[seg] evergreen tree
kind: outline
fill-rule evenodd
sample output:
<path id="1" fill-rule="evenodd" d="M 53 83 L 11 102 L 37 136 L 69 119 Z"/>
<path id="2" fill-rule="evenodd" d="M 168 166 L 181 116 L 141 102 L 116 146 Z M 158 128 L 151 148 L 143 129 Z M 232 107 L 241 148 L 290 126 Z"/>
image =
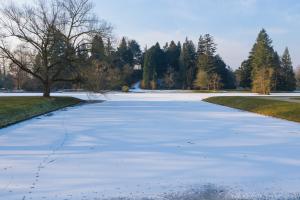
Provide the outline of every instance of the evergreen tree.
<path id="1" fill-rule="evenodd" d="M 100 35 L 96 35 L 96 37 L 95 35 L 92 41 L 91 54 L 91 59 L 95 60 L 102 61 L 105 59 L 105 49 L 103 40 L 101 36 Z"/>
<path id="2" fill-rule="evenodd" d="M 114 66 L 114 62 L 116 59 L 116 53 L 111 41 L 110 38 L 108 38 L 106 43 L 105 46 L 105 55 L 107 63 L 112 66 L 113 64 Z"/>
<path id="3" fill-rule="evenodd" d="M 167 71 L 167 67 L 166 63 L 165 54 L 163 50 L 160 47 L 159 43 L 155 43 L 157 44 L 153 47 L 153 56 L 152 54 L 153 59 L 154 71 L 156 72 L 155 74 L 157 79 L 160 79 L 164 77 L 164 75 Z"/>
<path id="4" fill-rule="evenodd" d="M 213 38 L 210 34 L 205 34 L 203 38 L 204 44 L 204 54 L 208 55 L 209 56 L 213 56 L 215 54 L 216 50 L 216 45 Z"/>
<path id="5" fill-rule="evenodd" d="M 163 78 L 165 70 L 164 67 L 164 53 L 161 49 L 159 44 L 157 42 L 156 45 L 152 46 L 145 54 L 143 70 L 143 87 L 147 89 L 151 88 L 152 89 L 156 89 L 157 85 L 157 82 L 158 78 Z"/>
<path id="6" fill-rule="evenodd" d="M 165 52 L 166 56 L 166 63 L 169 69 L 170 68 L 171 68 L 175 70 L 175 71 L 179 71 L 179 62 L 180 52 L 180 48 L 176 45 L 174 41 L 171 41 L 170 45 L 168 47 Z"/>
<path id="7" fill-rule="evenodd" d="M 236 81 L 236 77 L 234 71 L 229 67 L 228 66 L 226 73 L 226 82 L 225 82 L 223 87 L 226 89 L 236 89 L 237 86 Z"/>
<path id="8" fill-rule="evenodd" d="M 182 87 L 184 89 L 192 89 L 193 87 L 194 80 L 196 75 L 196 68 L 195 64 L 196 54 L 195 47 L 192 41 L 187 38 L 186 39 L 181 50 L 180 61 L 180 71 Z"/>
<path id="9" fill-rule="evenodd" d="M 288 48 L 286 48 L 281 59 L 282 69 L 282 76 L 284 84 L 285 87 L 283 89 L 286 91 L 292 91 L 296 89 L 296 82 L 295 73 L 294 73 L 291 59 Z"/>
<path id="10" fill-rule="evenodd" d="M 172 68 L 168 68 L 168 69 L 165 75 L 164 74 L 163 83 L 165 85 L 163 85 L 165 89 L 172 89 L 176 88 L 176 87 L 178 84 L 178 73 Z"/>
<path id="11" fill-rule="evenodd" d="M 252 80 L 251 76 L 252 72 L 252 67 L 249 59 L 244 61 L 243 61 L 240 67 L 236 72 L 236 74 L 238 78 L 239 86 L 243 88 L 251 88 L 252 84 Z"/>
<path id="12" fill-rule="evenodd" d="M 117 60 L 116 64 L 119 68 L 123 68 L 124 66 L 128 64 L 128 65 L 133 66 L 134 62 L 134 59 L 132 51 L 129 48 L 125 37 L 123 37 L 119 46 L 116 53 L 117 55 Z"/>
<path id="13" fill-rule="evenodd" d="M 128 43 L 128 48 L 130 52 L 131 50 L 131 54 L 133 55 L 133 64 L 141 64 L 142 52 L 140 48 L 140 45 L 134 40 L 130 40 Z"/>
<path id="14" fill-rule="evenodd" d="M 182 47 L 181 42 L 179 41 L 178 40 L 177 47 L 179 51 L 180 53 L 182 49 Z"/>
<path id="15" fill-rule="evenodd" d="M 296 83 L 295 74 L 294 74 L 291 60 L 288 49 L 286 49 L 281 59 L 277 52 L 273 49 L 272 45 L 272 41 L 266 31 L 263 28 L 258 35 L 256 42 L 253 46 L 248 59 L 242 63 L 241 67 L 236 71 L 237 79 L 238 77 L 239 86 L 247 88 L 251 85 L 254 92 L 263 93 L 263 94 L 270 93 L 271 89 L 272 90 L 276 91 L 281 90 L 293 91 L 296 87 Z"/>
<path id="16" fill-rule="evenodd" d="M 216 45 L 213 40 L 213 38 L 211 35 L 207 34 L 206 33 L 203 37 L 201 36 L 200 36 L 198 44 L 197 57 L 197 69 L 200 70 L 200 69 L 205 71 L 210 75 L 216 72 L 215 59 L 214 55 L 216 51 Z"/>
<path id="17" fill-rule="evenodd" d="M 149 51 L 145 51 L 147 52 L 145 53 L 143 61 L 144 61 L 143 66 L 143 75 L 142 88 L 147 89 L 150 87 L 150 83 L 151 77 L 150 79 L 151 73 L 150 75 L 151 69 L 150 57 L 150 53 Z"/>
<path id="18" fill-rule="evenodd" d="M 256 42 L 252 50 L 251 60 L 252 72 L 252 91 L 264 94 L 268 94 L 270 90 L 274 87 L 274 71 L 276 70 L 276 66 L 274 66 L 274 55 L 275 53 L 272 46 L 272 41 L 267 33 L 264 29 L 262 29 L 259 34 L 257 38 Z"/>
<path id="19" fill-rule="evenodd" d="M 235 77 L 233 73 L 223 60 L 220 55 L 216 55 L 214 58 L 214 67 L 213 74 L 215 74 L 213 77 L 210 73 L 210 77 L 214 79 L 214 83 L 216 79 L 216 76 L 217 74 L 220 82 L 217 88 L 221 88 L 221 86 L 226 89 L 231 89 L 235 88 Z"/>
<path id="20" fill-rule="evenodd" d="M 164 52 L 166 52 L 168 50 L 169 46 L 168 42 L 166 42 L 166 43 L 163 47 Z"/>
<path id="21" fill-rule="evenodd" d="M 205 54 L 205 41 L 202 35 L 200 35 L 198 43 L 197 51 L 197 55 L 198 57 L 204 54 Z"/>
<path id="22" fill-rule="evenodd" d="M 235 87 L 235 80 L 233 72 L 229 70 L 229 69 L 223 60 L 219 55 L 215 55 L 216 51 L 216 45 L 212 36 L 208 34 L 203 35 L 205 36 L 200 36 L 198 44 L 197 53 L 197 69 L 200 71 L 205 71 L 207 74 L 208 80 L 210 83 L 214 83 L 214 88 L 218 88 L 221 86 L 225 88 L 231 88 Z M 218 84 L 216 83 L 219 82 Z"/>
<path id="23" fill-rule="evenodd" d="M 283 76 L 282 72 L 283 72 L 281 64 L 281 61 L 279 56 L 277 52 L 275 51 L 273 54 L 271 59 L 273 72 L 272 83 L 272 90 L 276 91 L 278 90 L 282 90 L 284 87 Z"/>

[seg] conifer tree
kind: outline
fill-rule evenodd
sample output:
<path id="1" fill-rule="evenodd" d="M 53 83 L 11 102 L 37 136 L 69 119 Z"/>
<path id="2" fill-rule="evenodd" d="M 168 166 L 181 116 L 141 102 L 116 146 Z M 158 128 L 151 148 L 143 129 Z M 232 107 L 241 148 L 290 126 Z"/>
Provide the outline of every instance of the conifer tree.
<path id="1" fill-rule="evenodd" d="M 195 67 L 196 54 L 195 47 L 192 41 L 187 38 L 186 39 L 181 50 L 180 61 L 180 70 L 182 86 L 183 89 L 191 89 L 193 88 L 193 84 L 196 74 L 196 65 Z"/>
<path id="2" fill-rule="evenodd" d="M 126 65 L 132 66 L 134 61 L 133 54 L 131 50 L 129 49 L 128 44 L 125 37 L 123 37 L 119 46 L 116 53 L 117 55 L 118 56 L 116 65 L 120 68 L 122 68 Z"/>
<path id="3" fill-rule="evenodd" d="M 286 48 L 281 59 L 282 69 L 282 75 L 284 86 L 283 90 L 288 91 L 292 91 L 296 89 L 296 82 L 295 73 L 294 73 L 291 59 L 290 54 L 288 48 Z"/>
<path id="4" fill-rule="evenodd" d="M 147 89 L 151 88 L 152 89 L 156 89 L 157 85 L 157 82 L 158 78 L 163 78 L 165 69 L 164 66 L 164 53 L 161 49 L 159 44 L 157 42 L 156 45 L 152 46 L 145 54 L 143 70 L 143 87 Z"/>
<path id="5" fill-rule="evenodd" d="M 168 47 L 165 52 L 166 56 L 166 61 L 167 67 L 172 69 L 176 71 L 179 71 L 179 62 L 180 52 L 180 48 L 176 45 L 174 41 L 171 41 L 170 45 Z"/>
<path id="6" fill-rule="evenodd" d="M 201 55 L 205 54 L 205 43 L 204 39 L 202 35 L 200 35 L 198 43 L 197 52 L 197 57 L 199 57 Z"/>
<path id="7" fill-rule="evenodd" d="M 276 51 L 273 54 L 271 63 L 272 61 L 273 74 L 274 72 L 272 79 L 272 90 L 276 91 L 278 90 L 282 90 L 284 89 L 281 89 L 285 87 L 283 81 L 283 73 L 282 75 L 283 70 L 281 64 L 281 62 L 280 57 Z"/>
<path id="8" fill-rule="evenodd" d="M 167 72 L 167 68 L 165 54 L 163 50 L 160 47 L 159 43 L 157 42 L 153 48 L 152 54 L 152 58 L 153 58 L 152 62 L 154 66 L 154 68 L 153 72 L 155 72 L 155 77 L 152 78 L 160 79 L 163 78 L 165 73 Z"/>
<path id="9" fill-rule="evenodd" d="M 214 55 L 214 67 L 213 72 L 214 76 L 213 77 L 210 73 L 210 77 L 214 80 L 211 81 L 216 82 L 217 79 L 219 82 L 216 86 L 218 86 L 214 88 L 218 89 L 222 88 L 220 87 L 227 89 L 231 89 L 235 87 L 235 80 L 234 75 L 231 70 L 226 64 L 220 55 L 216 55 L 215 57 Z M 218 75 L 218 78 L 216 78 L 217 76 L 215 75 Z"/>
<path id="10" fill-rule="evenodd" d="M 257 38 L 256 42 L 252 50 L 251 60 L 252 70 L 252 90 L 255 92 L 265 94 L 269 94 L 274 84 L 273 79 L 274 81 L 274 70 L 276 70 L 274 66 L 274 53 L 275 53 L 272 46 L 272 41 L 267 33 L 264 29 L 262 29 L 259 34 Z"/>
<path id="11" fill-rule="evenodd" d="M 133 64 L 141 64 L 142 50 L 141 52 L 140 45 L 134 40 L 130 40 L 128 43 L 128 47 L 129 51 L 131 51 L 133 58 Z"/>
<path id="12" fill-rule="evenodd" d="M 214 59 L 214 55 L 216 51 L 216 44 L 215 44 L 212 36 L 208 34 L 203 35 L 205 36 L 200 36 L 198 44 L 197 57 L 197 69 L 200 70 L 200 69 L 206 71 L 208 74 L 209 75 L 214 73 L 216 69 L 215 70 Z"/>
<path id="13" fill-rule="evenodd" d="M 143 75 L 142 88 L 148 89 L 150 86 L 150 76 L 151 66 L 152 68 L 150 61 L 150 51 L 146 51 L 144 56 L 143 71 Z"/>
<path id="14" fill-rule="evenodd" d="M 248 59 L 244 61 L 243 61 L 241 65 L 237 71 L 236 72 L 237 75 L 239 80 L 239 86 L 243 88 L 248 88 L 250 89 L 252 85 L 252 80 L 251 75 L 252 71 L 252 67 L 249 59 Z"/>
<path id="15" fill-rule="evenodd" d="M 91 58 L 95 60 L 102 61 L 104 60 L 105 56 L 105 49 L 103 40 L 101 36 L 100 35 L 96 35 L 93 39 L 92 41 L 91 54 Z"/>
<path id="16" fill-rule="evenodd" d="M 182 46 L 180 41 L 178 41 L 177 46 L 177 47 L 179 51 L 180 52 L 181 52 Z"/>
<path id="17" fill-rule="evenodd" d="M 107 40 L 106 46 L 105 44 L 105 53 L 107 62 L 111 64 L 112 66 L 114 58 L 115 50 L 109 37 Z"/>
<path id="18" fill-rule="evenodd" d="M 296 86 L 296 81 L 291 59 L 288 49 L 286 48 L 281 59 L 277 52 L 273 49 L 272 45 L 272 41 L 266 31 L 262 29 L 259 34 L 247 60 L 243 62 L 240 68 L 235 72 L 238 78 L 239 86 L 246 88 L 250 86 L 250 82 L 254 92 L 263 93 L 261 94 L 269 93 L 273 90 L 274 91 L 283 90 L 290 91 L 295 90 Z"/>

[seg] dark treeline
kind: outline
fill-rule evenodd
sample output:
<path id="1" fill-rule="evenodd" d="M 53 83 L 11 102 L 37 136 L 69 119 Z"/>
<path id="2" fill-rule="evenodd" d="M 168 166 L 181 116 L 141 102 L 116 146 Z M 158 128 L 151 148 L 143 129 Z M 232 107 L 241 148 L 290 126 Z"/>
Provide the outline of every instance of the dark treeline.
<path id="1" fill-rule="evenodd" d="M 217 90 L 222 88 L 225 89 L 231 89 L 235 88 L 235 80 L 233 71 L 225 63 L 222 59 L 221 56 L 216 54 L 216 45 L 211 35 L 207 34 L 203 36 L 200 36 L 197 47 L 188 37 L 182 45 L 179 41 L 177 44 L 173 41 L 161 48 L 158 43 L 144 52 L 143 61 L 143 68 L 142 87 L 148 89 L 208 89 L 208 90 L 212 89 Z"/>
<path id="2" fill-rule="evenodd" d="M 172 41 L 166 44 L 161 48 L 159 42 L 143 52 L 136 41 L 122 38 L 119 45 L 115 48 L 109 37 L 105 39 L 99 35 L 95 35 L 92 40 L 89 48 L 83 45 L 75 56 L 79 58 L 80 80 L 71 82 L 60 82 L 53 85 L 52 89 L 56 90 L 63 89 L 87 89 L 95 91 L 108 90 L 118 90 L 129 87 L 136 82 L 141 82 L 141 87 L 147 89 L 195 89 L 208 90 L 231 89 L 252 89 L 253 92 L 267 94 L 271 91 L 292 91 L 296 89 L 297 79 L 299 84 L 299 74 L 295 74 L 288 49 L 286 48 L 281 58 L 273 48 L 271 40 L 264 29 L 259 34 L 255 44 L 253 46 L 248 59 L 242 62 L 241 66 L 235 72 L 223 61 L 220 55 L 216 54 L 217 48 L 212 36 L 208 34 L 200 36 L 197 46 L 187 38 L 183 44 Z M 37 79 L 27 74 L 12 63 L 9 63 L 8 69 L 0 68 L 0 88 L 15 89 L 21 89 L 33 91 L 42 90 L 42 86 Z"/>
<path id="3" fill-rule="evenodd" d="M 172 40 L 170 44 L 167 43 L 162 49 L 158 43 L 144 52 L 143 61 L 143 68 L 142 87 L 148 89 L 197 89 L 208 90 L 231 89 L 239 88 L 240 89 L 250 89 L 254 92 L 268 94 L 272 91 L 291 91 L 295 90 L 299 81 L 299 73 L 295 74 L 288 48 L 286 48 L 282 56 L 279 56 L 272 46 L 272 41 L 265 30 L 263 28 L 259 34 L 247 60 L 243 61 L 240 67 L 234 72 L 222 59 L 220 55 L 216 54 L 216 46 L 212 36 L 208 34 L 200 36 L 197 47 L 191 40 L 186 39 L 182 46 L 180 42 L 176 43 Z"/>

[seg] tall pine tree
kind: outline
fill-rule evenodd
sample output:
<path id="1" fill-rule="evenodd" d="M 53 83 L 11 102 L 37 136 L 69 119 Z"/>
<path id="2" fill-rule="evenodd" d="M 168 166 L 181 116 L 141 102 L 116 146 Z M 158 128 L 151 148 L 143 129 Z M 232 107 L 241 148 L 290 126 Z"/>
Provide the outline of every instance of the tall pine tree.
<path id="1" fill-rule="evenodd" d="M 276 66 L 274 66 L 274 54 L 275 54 L 274 50 L 272 46 L 272 41 L 267 33 L 264 29 L 262 29 L 259 34 L 256 41 L 255 45 L 253 46 L 251 58 L 252 72 L 252 90 L 255 92 L 265 94 L 269 94 L 272 89 L 274 86 L 274 71 L 276 70 Z"/>
<path id="2" fill-rule="evenodd" d="M 156 89 L 157 87 L 157 82 L 159 78 L 163 78 L 165 71 L 166 73 L 165 60 L 164 53 L 160 47 L 159 43 L 155 43 L 157 44 L 153 46 L 150 49 L 145 52 L 143 67 L 143 84 L 142 84 L 145 89 Z"/>
<path id="3" fill-rule="evenodd" d="M 105 59 L 105 49 L 103 40 L 101 36 L 100 35 L 96 35 L 93 39 L 92 42 L 91 53 L 91 57 L 93 60 L 102 61 Z"/>
<path id="4" fill-rule="evenodd" d="M 192 89 L 194 85 L 194 80 L 196 76 L 196 72 L 197 72 L 195 64 L 196 60 L 196 52 L 195 47 L 192 41 L 187 38 L 183 44 L 180 57 L 180 72 L 182 88 L 185 89 Z"/>
<path id="5" fill-rule="evenodd" d="M 127 41 L 125 37 L 123 37 L 119 46 L 117 49 L 116 55 L 117 55 L 116 65 L 120 68 L 122 68 L 126 65 L 133 66 L 134 60 L 133 54 L 131 50 L 129 49 Z"/>
<path id="6" fill-rule="evenodd" d="M 288 49 L 285 50 L 284 54 L 281 59 L 278 54 L 273 48 L 272 41 L 266 31 L 262 29 L 259 34 L 247 60 L 243 62 L 241 67 L 236 71 L 239 81 L 241 87 L 248 87 L 251 82 L 252 90 L 255 92 L 266 94 L 270 93 L 270 91 L 274 91 L 283 90 L 291 91 L 295 89 L 295 74 L 294 74 L 291 60 Z M 249 75 L 251 70 L 251 76 Z"/>
<path id="7" fill-rule="evenodd" d="M 197 57 L 197 69 L 200 70 L 204 70 L 208 75 L 208 76 L 214 73 L 215 73 L 216 69 L 214 56 L 216 51 L 216 44 L 215 44 L 212 36 L 208 34 L 203 35 L 205 36 L 200 36 L 198 44 Z"/>
<path id="8" fill-rule="evenodd" d="M 282 77 L 284 85 L 283 90 L 288 91 L 292 91 L 296 89 L 296 81 L 295 74 L 293 68 L 290 54 L 288 48 L 286 48 L 281 59 L 282 69 Z"/>
<path id="9" fill-rule="evenodd" d="M 176 71 L 179 71 L 179 65 L 180 49 L 182 47 L 178 47 L 173 40 L 170 44 L 167 48 L 165 52 L 166 56 L 166 61 L 167 67 L 172 69 Z"/>

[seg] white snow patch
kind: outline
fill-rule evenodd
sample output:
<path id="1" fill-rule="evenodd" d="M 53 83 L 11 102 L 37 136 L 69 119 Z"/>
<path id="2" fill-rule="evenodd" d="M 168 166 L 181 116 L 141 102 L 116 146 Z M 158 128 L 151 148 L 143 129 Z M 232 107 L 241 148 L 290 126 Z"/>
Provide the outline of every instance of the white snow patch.
<path id="1" fill-rule="evenodd" d="M 28 199 L 36 200 L 45 199 L 70 199 L 74 200 L 87 199 L 99 199 L 125 197 L 160 197 L 164 193 L 184 192 L 189 189 L 209 184 L 232 189 L 235 195 L 255 197 L 261 194 L 277 193 L 284 194 L 296 194 L 300 187 L 300 125 L 295 123 L 206 103 L 199 100 L 209 96 L 222 95 L 254 95 L 245 93 L 239 94 L 155 93 L 111 93 L 104 95 L 93 95 L 93 99 L 109 100 L 103 103 L 89 104 L 55 112 L 52 116 L 43 116 L 0 130 L 0 197 L 5 200 Z M 68 93 L 67 95 L 87 99 L 88 95 L 84 93 Z M 53 94 L 57 96 L 67 96 L 64 94 Z M 21 96 L 33 94 L 13 94 Z"/>

